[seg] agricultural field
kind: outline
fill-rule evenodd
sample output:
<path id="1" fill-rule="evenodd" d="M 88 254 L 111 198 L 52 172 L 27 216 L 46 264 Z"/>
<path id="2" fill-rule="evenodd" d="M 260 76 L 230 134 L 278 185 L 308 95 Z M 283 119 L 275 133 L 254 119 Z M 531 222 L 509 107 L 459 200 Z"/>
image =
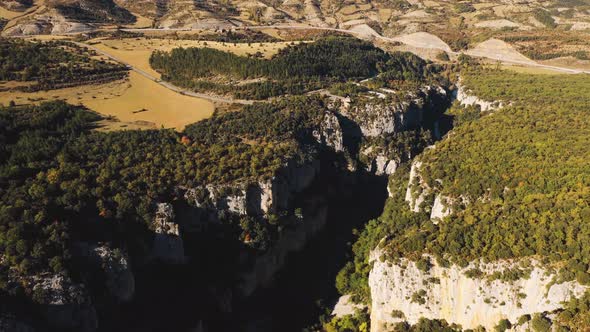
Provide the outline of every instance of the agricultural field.
<path id="1" fill-rule="evenodd" d="M 201 48 L 206 47 L 215 49 L 226 52 L 231 52 L 237 55 L 243 56 L 259 54 L 265 58 L 269 58 L 276 54 L 279 50 L 288 46 L 291 42 L 257 43 L 229 43 L 209 41 L 189 40 L 183 39 L 179 40 L 164 38 L 126 38 L 122 39 L 96 39 L 85 42 L 91 46 L 110 54 L 123 61 L 146 72 L 155 77 L 159 78 L 160 74 L 151 68 L 149 61 L 151 55 L 155 50 L 168 52 L 176 48 L 185 48 L 194 47 Z"/>
<path id="2" fill-rule="evenodd" d="M 104 126 L 102 130 L 140 129 L 171 128 L 181 130 L 187 125 L 211 116 L 215 107 L 211 102 L 201 99 L 179 94 L 168 89 L 134 72 L 130 72 L 128 79 L 95 86 L 87 86 L 29 93 L 23 92 L 0 92 L 0 103 L 6 105 L 13 101 L 18 105 L 54 100 L 59 99 L 75 105 L 83 105 L 91 110 L 108 117 L 109 121 L 100 122 Z"/>
<path id="3" fill-rule="evenodd" d="M 0 103 L 7 105 L 13 103 L 20 105 L 60 99 L 76 105 L 82 105 L 108 118 L 103 129 L 110 130 L 137 128 L 151 129 L 163 127 L 181 130 L 187 125 L 208 117 L 213 113 L 214 105 L 206 100 L 184 95 L 169 89 L 148 78 L 129 70 L 124 66 L 81 46 L 62 40 L 54 41 L 44 37 L 45 41 L 15 41 L 5 40 L 0 43 L 0 60 L 4 66 L 0 73 Z"/>

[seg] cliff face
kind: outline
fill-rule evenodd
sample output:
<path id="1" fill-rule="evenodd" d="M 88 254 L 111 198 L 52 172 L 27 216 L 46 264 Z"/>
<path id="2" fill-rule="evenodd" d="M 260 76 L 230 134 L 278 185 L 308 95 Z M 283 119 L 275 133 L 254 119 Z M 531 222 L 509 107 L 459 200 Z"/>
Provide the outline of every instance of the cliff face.
<path id="1" fill-rule="evenodd" d="M 244 253 L 240 259 L 244 264 L 234 295 L 250 296 L 258 287 L 269 284 L 276 272 L 284 265 L 287 253 L 300 250 L 305 246 L 307 240 L 323 228 L 326 221 L 327 210 L 321 194 L 306 194 L 305 199 L 301 200 L 301 193 L 308 189 L 320 176 L 321 167 L 320 156 L 304 162 L 289 161 L 270 177 L 260 179 L 256 182 L 239 182 L 224 184 L 212 184 L 191 188 L 178 188 L 180 200 L 186 202 L 188 206 L 160 202 L 153 228 L 156 234 L 153 253 L 155 258 L 168 263 L 186 263 L 183 240 L 185 234 L 199 232 L 218 223 L 222 217 L 232 216 L 239 217 L 265 218 L 271 215 L 279 215 L 297 208 L 302 208 L 303 214 L 296 217 L 297 221 L 284 228 L 270 247 L 262 253 L 253 255 Z M 441 101 L 446 105 L 448 98 L 446 91 L 440 87 L 427 87 L 411 95 L 412 102 L 380 107 L 364 106 L 361 116 L 359 110 L 341 109 L 339 113 L 327 109 L 319 126 L 311 134 L 319 147 L 334 153 L 351 153 L 345 143 L 354 133 L 348 132 L 343 128 L 342 121 L 352 122 L 356 128 L 366 128 L 359 135 L 388 135 L 421 126 L 427 114 Z M 397 168 L 400 157 L 388 155 L 382 152 L 374 158 L 371 171 L 378 175 L 392 174 Z M 299 200 L 298 205 L 294 206 L 295 199 Z M 376 146 L 377 151 L 384 149 Z M 243 240 L 247 246 L 249 240 Z M 384 113 L 387 120 L 383 122 Z"/>
<path id="2" fill-rule="evenodd" d="M 397 146 L 386 143 L 396 135 L 408 130 L 414 130 L 422 128 L 436 131 L 437 125 L 437 119 L 450 102 L 450 95 L 442 86 L 426 86 L 415 92 L 410 93 L 406 96 L 409 101 L 397 102 L 388 102 L 388 99 L 374 98 L 361 103 L 345 104 L 342 110 L 342 116 L 356 125 L 357 133 L 349 133 L 349 135 L 358 135 L 364 140 L 360 148 L 360 158 L 368 172 L 380 176 L 393 174 L 402 162 L 408 161 L 414 157 L 412 151 L 402 151 Z"/>
<path id="3" fill-rule="evenodd" d="M 327 218 L 327 208 L 321 197 L 310 197 L 305 207 L 306 213 L 301 219 L 299 224 L 281 233 L 280 238 L 275 246 L 274 246 L 262 255 L 257 257 L 250 269 L 240 275 L 238 289 L 239 293 L 244 296 L 250 296 L 257 288 L 270 285 L 275 275 L 286 262 L 287 256 L 289 253 L 302 250 L 311 238 L 324 228 Z"/>
<path id="4" fill-rule="evenodd" d="M 310 186 L 319 174 L 320 164 L 317 159 L 306 164 L 300 165 L 290 161 L 271 178 L 257 183 L 239 183 L 228 185 L 212 185 L 196 188 L 185 189 L 184 198 L 189 204 L 190 213 L 183 212 L 182 216 L 177 216 L 172 205 L 168 203 L 160 203 L 154 224 L 155 232 L 153 255 L 157 260 L 168 263 L 181 264 L 187 261 L 184 250 L 183 233 L 198 232 L 219 221 L 222 215 L 246 216 L 261 218 L 270 214 L 277 214 L 294 208 L 293 201 L 297 195 Z M 323 228 L 326 218 L 326 209 L 321 198 L 312 196 L 303 203 L 304 212 L 296 226 L 284 230 L 272 246 L 261 255 L 257 255 L 248 268 L 244 271 L 237 289 L 244 296 L 250 295 L 257 287 L 268 283 L 284 263 L 286 255 L 290 252 L 302 249 L 307 239 Z"/>
<path id="5" fill-rule="evenodd" d="M 503 104 L 497 101 L 485 101 L 474 95 L 466 88 L 459 82 L 456 85 L 456 89 L 454 92 L 454 97 L 461 105 L 466 106 L 479 106 L 482 112 L 491 111 L 502 108 Z"/>
<path id="6" fill-rule="evenodd" d="M 563 308 L 566 301 L 583 296 L 588 287 L 574 281 L 561 282 L 556 268 L 540 261 L 538 256 L 488 262 L 476 260 L 463 267 L 457 265 L 441 266 L 431 257 L 424 255 L 421 259 L 428 259 L 432 265 L 425 266 L 407 258 L 389 261 L 380 249 L 375 249 L 371 254 L 372 266 L 368 281 L 371 293 L 371 328 L 372 332 L 391 331 L 396 323 L 405 322 L 416 324 L 422 317 L 434 320 L 445 320 L 450 324 L 459 324 L 464 329 L 474 329 L 481 326 L 490 332 L 503 318 L 515 325 L 521 316 L 552 312 Z M 404 193 L 388 189 L 390 198 L 401 194 L 412 212 L 428 212 L 432 224 L 453 222 L 451 214 L 474 201 L 486 202 L 486 197 L 467 197 L 463 195 L 448 197 L 442 194 L 445 183 L 438 179 L 425 183 L 427 166 L 419 157 L 412 161 L 408 183 Z M 471 95 L 459 84 L 456 92 L 458 101 L 464 105 L 478 105 L 482 111 L 492 111 L 502 107 L 502 103 L 488 102 Z M 515 331 L 525 331 L 529 327 L 527 323 L 516 326 Z M 442 220 L 450 215 L 452 219 Z M 436 145 L 429 148 L 436 149 Z"/>
<path id="7" fill-rule="evenodd" d="M 430 319 L 443 319 L 450 323 L 460 324 L 464 329 L 482 326 L 491 331 L 504 318 L 515 324 L 521 315 L 551 311 L 561 308 L 563 302 L 583 294 L 586 287 L 574 282 L 554 283 L 555 273 L 545 268 L 537 261 L 526 262 L 527 267 L 523 269 L 524 261 L 505 261 L 489 263 L 473 262 L 463 269 L 455 265 L 448 267 L 441 267 L 432 260 L 433 264 L 428 271 L 420 270 L 414 262 L 403 259 L 397 263 L 385 262 L 375 259 L 369 278 L 372 299 L 371 314 L 371 330 L 375 332 L 388 331 L 388 327 L 397 322 L 404 321 L 414 324 L 422 317 Z M 500 280 L 489 277 L 495 272 L 502 272 L 511 269 L 520 269 L 526 271 L 527 276 L 511 281 Z M 469 277 L 469 272 L 476 268 L 482 272 L 483 276 Z M 376 250 L 374 257 L 380 256 Z"/>
<path id="8" fill-rule="evenodd" d="M 352 106 L 348 109 L 343 110 L 342 114 L 351 120 L 358 124 L 363 137 L 375 137 L 384 135 L 397 133 L 409 128 L 415 128 L 424 125 L 424 121 L 427 113 L 434 113 L 437 107 L 444 107 L 447 101 L 447 93 L 445 89 L 439 86 L 426 86 L 414 93 L 410 93 L 406 101 L 389 103 L 386 99 L 382 101 L 371 101 L 357 105 Z"/>
<path id="9" fill-rule="evenodd" d="M 37 296 L 41 312 L 50 327 L 59 330 L 93 331 L 97 328 L 98 324 L 97 314 L 89 295 L 84 285 L 76 283 L 66 276 L 62 275 L 49 275 L 36 277 L 30 280 L 28 285 Z"/>
<path id="10" fill-rule="evenodd" d="M 107 246 L 80 242 L 76 242 L 72 248 L 72 263 L 84 268 L 85 272 L 75 278 L 69 275 L 63 274 L 45 273 L 38 275 L 24 278 L 13 274 L 10 270 L 8 277 L 8 291 L 12 293 L 26 293 L 31 294 L 38 316 L 14 318 L 9 315 L 0 314 L 0 331 L 36 331 L 35 324 L 29 326 L 27 321 L 39 318 L 43 321 L 41 326 L 58 331 L 95 331 L 98 327 L 97 303 L 120 303 L 130 301 L 135 293 L 135 278 L 125 253 Z M 101 291 L 98 299 L 93 297 L 91 289 Z"/>

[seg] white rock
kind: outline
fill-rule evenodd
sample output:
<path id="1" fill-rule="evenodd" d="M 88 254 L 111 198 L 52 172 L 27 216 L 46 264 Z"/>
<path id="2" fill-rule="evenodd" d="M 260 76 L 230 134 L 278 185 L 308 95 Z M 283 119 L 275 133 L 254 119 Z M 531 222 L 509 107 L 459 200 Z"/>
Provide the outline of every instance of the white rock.
<path id="1" fill-rule="evenodd" d="M 185 262 L 186 258 L 184 252 L 184 247 L 182 238 L 180 237 L 179 226 L 174 220 L 175 216 L 172 205 L 168 203 L 158 203 L 156 215 L 154 222 L 155 235 L 153 242 L 152 255 L 155 259 L 174 264 L 180 264 Z"/>
<path id="2" fill-rule="evenodd" d="M 397 169 L 399 163 L 395 160 L 390 160 L 386 157 L 382 155 L 378 155 L 375 159 L 375 174 L 378 175 L 390 175 L 394 173 Z"/>
<path id="3" fill-rule="evenodd" d="M 498 280 L 474 279 L 467 277 L 465 272 L 477 265 L 487 274 L 518 266 L 520 262 L 471 263 L 466 269 L 454 265 L 448 268 L 438 266 L 432 258 L 433 265 L 428 272 L 420 271 L 414 262 L 402 260 L 398 265 L 376 259 L 369 276 L 372 303 L 371 308 L 371 331 L 375 332 L 388 331 L 388 327 L 397 322 L 391 315 L 392 310 L 398 310 L 404 313 L 406 321 L 413 325 L 422 317 L 430 319 L 443 319 L 450 323 L 460 324 L 464 329 L 475 328 L 480 325 L 491 331 L 501 319 L 508 319 L 514 324 L 522 315 L 555 310 L 563 307 L 562 302 L 567 301 L 573 296 L 578 297 L 584 293 L 587 287 L 574 282 L 567 282 L 559 284 L 551 284 L 554 274 L 542 268 L 540 263 L 532 261 L 530 277 L 510 282 Z M 424 304 L 411 302 L 412 295 L 422 289 L 426 291 Z M 439 283 L 433 282 L 431 278 L 439 279 Z M 380 253 L 375 253 L 372 257 L 378 257 Z"/>
<path id="4" fill-rule="evenodd" d="M 364 305 L 355 303 L 351 301 L 351 295 L 342 295 L 338 300 L 336 304 L 333 309 L 332 314 L 337 317 L 342 317 L 348 315 L 353 315 L 357 310 L 361 310 L 366 307 Z"/>
<path id="5" fill-rule="evenodd" d="M 394 174 L 398 167 L 398 162 L 395 160 L 390 160 L 385 168 L 384 173 L 388 175 L 390 175 Z"/>
<path id="6" fill-rule="evenodd" d="M 431 210 L 431 220 L 435 223 L 452 213 L 452 211 L 449 205 L 449 200 L 447 197 L 443 197 L 440 193 L 435 198 L 434 203 Z"/>
<path id="7" fill-rule="evenodd" d="M 158 203 L 157 205 L 156 216 L 154 221 L 155 227 L 155 232 L 159 234 L 167 234 L 179 236 L 179 229 L 178 225 L 174 221 L 175 216 L 173 208 L 170 203 Z"/>
<path id="8" fill-rule="evenodd" d="M 313 132 L 313 135 L 318 143 L 334 149 L 334 151 L 339 152 L 344 151 L 344 142 L 342 129 L 338 120 L 335 114 L 331 112 L 326 112 L 322 123 L 320 129 Z"/>
<path id="9" fill-rule="evenodd" d="M 415 185 L 422 186 L 423 182 L 419 174 L 419 171 L 422 165 L 422 162 L 415 160 L 412 164 L 410 172 L 410 176 L 406 192 L 405 199 L 409 204 L 410 208 L 413 212 L 420 212 L 420 206 L 424 200 L 426 195 L 427 190 L 423 188 L 421 193 L 415 199 L 412 194 L 412 189 Z"/>
<path id="10" fill-rule="evenodd" d="M 491 102 L 483 100 L 476 96 L 470 94 L 462 84 L 459 81 L 456 85 L 457 88 L 455 92 L 457 101 L 459 101 L 461 105 L 466 106 L 474 106 L 478 105 L 482 112 L 491 111 L 503 108 L 503 103 L 497 101 Z"/>

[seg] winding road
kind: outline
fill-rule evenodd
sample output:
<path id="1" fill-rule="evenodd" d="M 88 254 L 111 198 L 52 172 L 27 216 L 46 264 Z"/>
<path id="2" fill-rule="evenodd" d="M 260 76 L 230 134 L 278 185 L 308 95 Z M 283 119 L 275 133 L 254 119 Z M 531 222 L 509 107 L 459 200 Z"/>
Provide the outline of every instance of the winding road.
<path id="1" fill-rule="evenodd" d="M 283 29 L 308 30 L 318 30 L 338 32 L 347 34 L 364 39 L 369 39 L 374 38 L 385 42 L 394 43 L 398 43 L 401 41 L 397 38 L 384 37 L 375 32 L 370 34 L 363 33 L 358 31 L 335 28 L 294 25 L 270 25 L 268 26 L 248 26 L 236 27 L 233 29 L 242 30 Z M 507 59 L 501 55 L 491 53 L 487 55 L 469 55 L 473 57 L 482 58 L 509 64 L 514 64 L 552 70 L 566 73 L 581 74 L 583 73 L 590 74 L 590 70 L 579 69 L 556 66 L 540 64 L 533 61 L 528 62 L 511 59 Z M 172 32 L 179 31 L 200 31 L 204 29 L 184 29 L 180 28 L 176 29 L 160 29 L 148 28 L 146 29 L 134 28 L 122 29 L 123 31 L 132 32 L 161 31 L 165 32 L 168 31 Z M 449 50 L 438 47 L 425 47 L 422 45 L 415 45 L 407 44 L 410 46 L 414 46 L 420 48 L 427 48 L 441 50 L 456 56 L 460 55 L 462 52 L 447 51 Z"/>
<path id="2" fill-rule="evenodd" d="M 126 65 L 129 69 L 134 71 L 146 78 L 166 88 L 181 94 L 211 101 L 217 103 L 223 103 L 249 105 L 256 102 L 252 100 L 236 99 L 230 97 L 216 96 L 192 91 L 181 88 L 170 83 L 153 76 L 145 71 L 130 64 L 117 57 L 91 45 L 79 42 L 74 42 L 76 45 L 90 49 L 112 60 L 120 63 Z M 399 39 L 386 37 L 380 35 L 376 33 L 372 34 L 367 34 L 357 31 L 324 27 L 320 27 L 281 25 L 274 25 L 270 26 L 254 26 L 236 27 L 236 29 L 254 29 L 258 30 L 265 29 L 293 29 L 310 30 L 308 29 L 331 31 L 344 33 L 362 38 L 374 38 L 386 42 L 400 42 Z M 500 54 L 495 54 L 491 53 L 486 55 L 472 55 L 470 56 L 497 61 L 504 63 L 521 65 L 525 66 L 552 70 L 560 72 L 578 74 L 590 74 L 590 70 L 577 69 L 540 64 L 532 61 L 520 61 L 512 59 L 506 59 Z M 164 29 L 142 28 L 129 28 L 121 30 L 128 32 L 137 32 L 160 31 L 164 32 L 185 31 L 195 31 L 199 29 Z M 461 53 L 450 51 L 434 46 L 428 48 L 441 50 L 456 56 Z"/>
<path id="3" fill-rule="evenodd" d="M 249 105 L 255 102 L 252 100 L 234 99 L 230 97 L 222 97 L 199 93 L 181 88 L 170 83 L 153 76 L 145 71 L 128 63 L 117 57 L 91 45 L 79 42 L 72 42 L 76 45 L 87 48 L 110 59 L 126 66 L 131 70 L 132 70 L 146 78 L 168 89 L 181 94 L 189 96 L 208 100 L 213 102 L 220 103 L 238 104 Z"/>

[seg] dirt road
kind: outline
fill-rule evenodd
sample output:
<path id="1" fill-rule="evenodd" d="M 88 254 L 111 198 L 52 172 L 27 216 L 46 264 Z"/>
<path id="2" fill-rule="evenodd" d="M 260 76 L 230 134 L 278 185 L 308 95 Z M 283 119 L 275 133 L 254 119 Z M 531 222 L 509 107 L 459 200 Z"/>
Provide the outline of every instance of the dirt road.
<path id="1" fill-rule="evenodd" d="M 146 78 L 168 89 L 184 95 L 208 100 L 213 102 L 222 103 L 250 105 L 255 102 L 251 100 L 234 99 L 229 97 L 221 97 L 213 96 L 184 89 L 167 82 L 161 80 L 151 75 L 145 71 L 130 64 L 117 57 L 91 45 L 79 42 L 72 42 L 81 47 L 85 47 L 112 60 L 123 64 L 129 68 L 129 69 L 134 71 Z"/>
<path id="2" fill-rule="evenodd" d="M 148 79 L 166 88 L 181 94 L 197 98 L 200 98 L 219 103 L 233 103 L 247 105 L 254 104 L 253 100 L 234 99 L 230 97 L 222 97 L 199 93 L 181 88 L 170 83 L 163 81 L 109 53 L 87 44 L 76 42 L 78 46 L 85 47 L 124 65 Z M 539 64 L 531 60 L 519 60 L 506 56 L 499 52 L 473 52 L 469 50 L 465 52 L 471 56 L 481 58 L 497 61 L 508 64 L 514 64 L 538 68 L 547 69 L 559 72 L 578 74 L 586 73 L 590 75 L 590 70 L 577 69 L 555 66 Z M 358 32 L 343 29 L 320 27 L 277 25 L 272 26 L 258 26 L 238 27 L 238 29 L 309 29 L 331 31 L 344 33 L 360 37 L 369 37 L 364 34 Z M 387 42 L 397 42 L 412 43 L 411 39 L 406 39 L 398 36 L 394 38 L 384 37 L 378 34 L 371 34 L 370 38 L 378 39 Z M 169 29 L 134 28 L 121 30 L 129 32 L 164 31 L 192 31 L 189 29 Z M 430 43 L 429 48 L 439 49 L 453 55 L 458 55 L 461 53 L 452 51 L 446 46 Z M 416 45 L 411 46 L 424 47 L 424 43 L 417 41 Z"/>
<path id="3" fill-rule="evenodd" d="M 392 38 L 382 36 L 377 33 L 372 34 L 369 36 L 358 31 L 354 31 L 343 29 L 323 27 L 318 27 L 298 25 L 271 25 L 269 26 L 251 26 L 237 27 L 234 29 L 249 29 L 253 30 L 272 29 L 320 30 L 338 32 L 347 34 L 362 38 L 373 38 L 392 43 L 397 42 L 405 43 L 411 46 L 420 47 L 424 48 L 428 44 L 428 48 L 437 49 L 444 51 L 452 55 L 459 55 L 460 52 L 452 52 L 448 46 L 425 43 L 419 40 L 413 41 L 403 36 L 399 36 Z M 533 61 L 515 60 L 493 52 L 487 54 L 479 53 L 473 53 L 469 54 L 474 57 L 487 59 L 504 63 L 521 65 L 546 69 L 567 73 L 581 74 L 582 73 L 590 74 L 590 70 L 577 69 L 540 64 Z M 124 29 L 122 30 L 130 32 L 163 31 L 193 31 L 190 29 Z M 469 50 L 464 53 L 470 53 Z"/>

